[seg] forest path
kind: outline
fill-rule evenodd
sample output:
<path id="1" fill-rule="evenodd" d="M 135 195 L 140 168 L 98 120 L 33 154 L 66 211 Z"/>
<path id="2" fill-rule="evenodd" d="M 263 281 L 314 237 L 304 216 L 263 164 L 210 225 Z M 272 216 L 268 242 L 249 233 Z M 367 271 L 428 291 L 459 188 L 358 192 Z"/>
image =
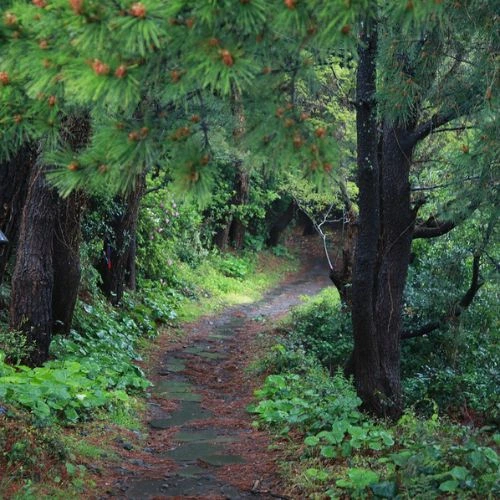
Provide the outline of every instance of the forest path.
<path id="1" fill-rule="evenodd" d="M 254 390 L 260 381 L 245 368 L 252 362 L 267 330 L 293 306 L 301 302 L 301 296 L 312 296 L 330 284 L 325 258 L 311 248 L 305 251 L 308 267 L 289 277 L 257 302 L 228 308 L 215 316 L 203 318 L 183 327 L 184 334 L 181 343 L 173 344 L 171 340 L 160 349 L 157 364 L 149 373 L 153 385 L 148 414 L 149 435 L 143 449 L 129 451 L 107 498 L 142 499 L 207 499 L 282 498 L 276 464 L 276 453 L 269 450 L 270 442 L 266 433 L 252 428 L 252 417 L 245 410 L 252 401 Z"/>

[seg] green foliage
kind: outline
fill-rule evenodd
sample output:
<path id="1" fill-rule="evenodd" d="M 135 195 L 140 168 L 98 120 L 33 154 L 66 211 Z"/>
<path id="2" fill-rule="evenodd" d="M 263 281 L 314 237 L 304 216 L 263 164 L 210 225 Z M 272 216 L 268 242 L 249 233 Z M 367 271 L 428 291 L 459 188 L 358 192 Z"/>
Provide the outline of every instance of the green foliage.
<path id="1" fill-rule="evenodd" d="M 0 361 L 4 374 L 0 379 L 0 398 L 6 402 L 19 405 L 30 411 L 36 422 L 48 424 L 56 420 L 66 423 L 73 423 L 88 416 L 97 407 L 126 404 L 128 400 L 128 394 L 121 388 L 128 386 L 126 382 L 117 383 L 122 373 L 113 370 L 108 367 L 102 367 L 91 360 L 87 362 L 68 361 L 50 361 L 42 367 L 32 369 L 21 366 L 9 370 L 2 354 Z M 143 380 L 141 386 L 146 385 Z"/>
<path id="2" fill-rule="evenodd" d="M 324 430 L 332 422 L 339 418 L 345 418 L 348 423 L 361 421 L 361 413 L 357 410 L 361 402 L 355 393 L 351 385 L 339 374 L 330 378 L 322 369 L 314 367 L 312 362 L 303 366 L 305 373 L 287 373 L 268 376 L 262 388 L 256 391 L 257 398 L 261 400 L 251 411 L 259 416 L 260 420 L 269 425 L 276 426 L 280 432 L 284 434 L 288 432 L 292 426 L 311 432 Z"/>
<path id="3" fill-rule="evenodd" d="M 239 257 L 228 254 L 225 254 L 220 256 L 215 262 L 215 264 L 222 273 L 223 275 L 241 280 L 243 280 L 249 273 L 253 271 L 254 263 L 247 259 L 243 257 Z"/>
<path id="4" fill-rule="evenodd" d="M 293 372 L 269 375 L 262 388 L 255 392 L 260 403 L 249 409 L 258 417 L 258 422 L 282 434 L 297 436 L 297 429 L 307 436 L 303 440 L 306 449 L 295 460 L 307 467 L 304 473 L 307 478 L 307 493 L 325 494 L 334 499 L 346 492 L 353 498 L 364 498 L 371 493 L 379 498 L 397 498 L 399 494 L 431 499 L 445 492 L 466 498 L 493 497 L 500 492 L 500 484 L 497 472 L 500 460 L 488 435 L 462 426 L 452 424 L 434 414 L 427 421 L 408 412 L 395 424 L 374 421 L 359 411 L 360 401 L 350 383 L 339 372 L 332 378 L 317 368 L 312 360 L 295 367 Z"/>
<path id="5" fill-rule="evenodd" d="M 0 325 L 0 349 L 4 354 L 6 360 L 15 365 L 19 365 L 26 356 L 28 356 L 33 349 L 33 347 L 28 344 L 26 336 L 21 332 L 14 331 L 7 329 Z"/>
<path id="6" fill-rule="evenodd" d="M 292 310 L 289 321 L 285 326 L 286 334 L 282 341 L 287 347 L 284 352 L 290 353 L 296 351 L 306 353 L 316 358 L 332 373 L 344 365 L 352 349 L 352 337 L 350 319 L 350 314 L 340 305 L 338 293 L 333 286 L 325 289 L 313 298 L 308 298 L 304 304 Z M 284 360 L 276 358 L 275 363 L 282 365 Z M 269 355 L 268 364 L 273 364 L 273 357 Z M 283 354 L 275 351 L 279 355 Z"/>
<path id="7" fill-rule="evenodd" d="M 36 421 L 45 424 L 57 421 L 67 424 L 95 416 L 97 409 L 105 407 L 111 410 L 130 406 L 129 394 L 144 390 L 149 384 L 141 370 L 134 363 L 139 357 L 135 348 L 141 335 L 156 335 L 156 322 L 172 321 L 175 317 L 174 306 L 178 304 L 181 296 L 171 289 L 152 284 L 149 289 L 145 289 L 141 299 L 129 295 L 125 297 L 123 310 L 113 310 L 101 300 L 95 299 L 92 305 L 80 302 L 76 310 L 74 329 L 68 337 L 57 337 L 51 345 L 52 353 L 57 359 L 46 363 L 43 367 L 32 369 L 22 366 L 13 367 L 5 364 L 5 353 L 0 359 L 0 399 L 21 406 L 30 411 Z"/>
<path id="8" fill-rule="evenodd" d="M 61 439 L 60 429 L 48 427 L 44 428 L 35 427 L 29 422 L 12 410 L 10 410 L 8 415 L 2 414 L 0 418 L 0 466 L 8 472 L 7 476 L 0 479 L 0 491 L 7 486 L 8 481 L 12 481 L 19 478 L 30 479 L 35 479 L 36 475 L 40 473 L 42 468 L 46 466 L 47 461 L 63 462 L 69 465 L 70 455 L 68 448 Z"/>
<path id="9" fill-rule="evenodd" d="M 498 318 L 495 305 L 498 301 L 498 291 L 493 284 L 486 284 L 479 291 L 471 305 L 454 321 L 445 322 L 441 328 L 426 336 L 404 341 L 402 345 L 402 373 L 407 403 L 426 411 L 426 399 L 436 401 L 440 408 L 453 414 L 462 413 L 465 419 L 479 411 L 490 422 L 498 422 L 499 414 L 498 382 L 500 362 L 498 348 Z M 407 330 L 416 330 L 429 322 L 441 320 L 453 314 L 458 302 L 469 287 L 471 276 L 471 244 L 476 245 L 480 238 L 476 228 L 471 232 L 470 226 L 466 225 L 433 242 L 418 242 L 414 245 L 415 260 L 410 269 L 406 291 L 405 326 Z M 489 265 L 489 261 L 484 258 L 481 268 L 481 275 L 494 281 L 494 270 Z M 491 255 L 495 255 L 495 248 L 490 248 Z"/>
<path id="10" fill-rule="evenodd" d="M 121 323 L 125 323 L 125 319 L 132 320 L 131 329 L 137 328 L 143 335 L 156 336 L 159 324 L 169 324 L 175 321 L 177 317 L 177 310 L 186 297 L 181 292 L 161 281 L 145 280 L 139 280 L 140 289 L 138 293 L 125 292 L 122 302 L 122 310 L 119 315 L 123 318 Z"/>
<path id="11" fill-rule="evenodd" d="M 207 253 L 202 240 L 202 221 L 201 216 L 195 205 L 185 202 L 176 202 L 171 196 L 168 190 L 163 189 L 155 193 L 148 194 L 143 202 L 143 206 L 139 218 L 137 240 L 137 266 L 142 277 L 150 279 L 162 279 L 175 284 L 176 280 L 175 265 L 177 261 L 185 262 L 194 267 L 206 257 Z"/>

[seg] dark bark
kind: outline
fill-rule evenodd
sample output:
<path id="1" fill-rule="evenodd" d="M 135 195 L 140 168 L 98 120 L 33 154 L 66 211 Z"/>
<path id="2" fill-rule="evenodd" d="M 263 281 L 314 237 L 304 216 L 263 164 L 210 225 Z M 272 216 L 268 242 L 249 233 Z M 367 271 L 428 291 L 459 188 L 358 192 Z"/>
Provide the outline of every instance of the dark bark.
<path id="1" fill-rule="evenodd" d="M 235 162 L 236 171 L 235 190 L 235 194 L 232 200 L 231 204 L 237 207 L 241 207 L 248 204 L 250 189 L 250 177 L 241 160 L 237 159 Z M 234 140 L 236 145 L 240 144 L 241 139 L 245 132 L 246 126 L 244 108 L 240 91 L 233 84 L 231 92 L 231 104 L 232 112 L 235 122 L 235 127 L 233 131 Z M 233 217 L 229 231 L 229 238 L 232 245 L 235 249 L 242 249 L 244 245 L 244 241 L 246 230 L 246 223 L 242 220 L 241 214 L 237 211 Z"/>
<path id="2" fill-rule="evenodd" d="M 67 335 L 70 330 L 79 289 L 81 274 L 80 262 L 81 218 L 85 204 L 85 196 L 81 193 L 75 192 L 65 199 L 58 199 L 58 208 L 54 234 L 54 247 L 53 264 L 54 276 L 53 303 L 54 333 Z M 90 136 L 90 116 L 74 114 L 66 118 L 62 132 L 62 138 L 70 146 L 73 151 L 77 151 L 86 145 Z"/>
<path id="3" fill-rule="evenodd" d="M 437 237 L 441 236 L 447 233 L 456 227 L 456 223 L 450 220 L 440 221 L 433 217 L 430 217 L 427 221 L 416 224 L 413 233 L 413 239 L 423 238 L 425 239 Z"/>
<path id="4" fill-rule="evenodd" d="M 0 248 L 0 285 L 3 280 L 7 265 L 16 246 L 20 228 L 23 208 L 26 199 L 28 188 L 28 181 L 31 168 L 36 160 L 36 153 L 33 146 L 26 144 L 19 151 L 11 160 L 0 165 L 0 230 L 2 230 L 9 240 L 9 245 Z"/>
<path id="5" fill-rule="evenodd" d="M 352 308 L 352 274 L 355 242 L 357 237 L 358 226 L 352 205 L 349 210 L 343 218 L 342 227 L 342 254 L 341 258 L 335 260 L 332 264 L 329 277 L 334 284 L 338 291 L 340 296 L 341 302 L 350 309 Z"/>
<path id="6" fill-rule="evenodd" d="M 214 237 L 214 244 L 222 251 L 226 251 L 229 245 L 229 236 L 232 220 L 232 216 L 228 216 L 222 223 L 219 223 L 219 227 Z"/>
<path id="7" fill-rule="evenodd" d="M 377 148 L 378 139 L 375 101 L 376 77 L 377 27 L 374 21 L 369 20 L 364 26 L 360 38 L 357 78 L 357 115 L 356 119 L 357 131 L 357 150 L 359 201 L 358 235 L 355 254 L 352 283 L 352 317 L 354 340 L 354 350 L 349 367 L 353 370 L 356 388 L 365 408 L 376 413 L 385 414 L 379 395 L 384 393 L 382 383 L 374 313 L 375 307 L 374 299 L 376 282 L 377 251 L 380 225 L 379 170 Z"/>
<path id="8" fill-rule="evenodd" d="M 137 246 L 137 241 L 136 234 L 134 234 L 131 239 L 128 258 L 127 280 L 127 288 L 132 291 L 136 291 L 137 287 L 137 273 L 136 268 Z"/>
<path id="9" fill-rule="evenodd" d="M 307 215 L 302 212 L 299 212 L 299 222 L 302 226 L 303 227 L 302 234 L 304 236 L 310 236 L 316 234 L 316 229 L 313 222 Z"/>
<path id="10" fill-rule="evenodd" d="M 438 128 L 456 118 L 460 114 L 457 112 L 450 112 L 448 113 L 443 113 L 437 114 L 433 116 L 427 121 L 415 127 L 415 128 L 405 139 L 404 146 L 412 148 L 416 146 L 418 142 L 422 140 Z"/>
<path id="11" fill-rule="evenodd" d="M 81 217 L 84 203 L 83 194 L 73 193 L 66 199 L 59 199 L 54 234 L 53 261 L 54 283 L 52 304 L 54 324 L 53 333 L 67 335 L 70 331 L 74 310 L 76 304 L 81 274 L 79 250 L 81 238 Z"/>
<path id="12" fill-rule="evenodd" d="M 102 277 L 102 290 L 111 303 L 116 305 L 121 301 L 127 280 L 127 273 L 130 269 L 130 265 L 131 251 L 134 252 L 134 244 L 137 226 L 140 204 L 145 189 L 144 178 L 142 174 L 138 179 L 134 188 L 125 198 L 123 202 L 123 209 L 120 215 L 115 218 L 111 223 L 113 231 L 113 237 L 106 241 L 104 251 L 107 255 L 107 260 L 103 260 L 99 270 Z"/>
<path id="13" fill-rule="evenodd" d="M 248 171 L 247 173 L 242 165 L 238 165 L 237 176 L 235 184 L 235 194 L 232 200 L 231 204 L 240 207 L 248 204 L 250 185 L 250 181 Z M 246 224 L 239 215 L 235 215 L 232 219 L 231 225 L 229 231 L 229 239 L 233 247 L 238 250 L 243 248 L 246 231 Z"/>
<path id="14" fill-rule="evenodd" d="M 33 350 L 25 362 L 31 365 L 38 366 L 48 359 L 48 353 L 53 323 L 52 306 L 52 296 L 54 280 L 52 262 L 54 227 L 57 211 L 57 196 L 45 179 L 42 165 L 38 164 L 33 167 L 29 182 L 29 189 L 22 217 L 16 263 L 12 279 L 12 290 L 10 314 L 10 325 L 13 329 L 24 332 Z"/>
<path id="15" fill-rule="evenodd" d="M 401 312 L 404 290 L 410 258 L 414 219 L 410 204 L 410 191 L 409 174 L 412 148 L 401 148 L 402 140 L 408 135 L 406 130 L 386 124 L 384 128 L 383 149 L 383 163 L 381 179 L 381 227 L 379 261 L 375 310 L 375 317 L 383 394 L 385 398 L 380 400 L 383 406 L 381 414 L 397 418 L 402 410 L 402 400 L 400 378 L 400 342 Z"/>
<path id="16" fill-rule="evenodd" d="M 278 245 L 280 240 L 281 235 L 291 222 L 293 219 L 295 212 L 295 204 L 292 200 L 287 206 L 286 210 L 280 212 L 271 219 L 270 225 L 269 234 L 268 238 L 266 242 L 267 245 L 273 247 Z M 282 202 L 278 199 L 278 203 Z"/>

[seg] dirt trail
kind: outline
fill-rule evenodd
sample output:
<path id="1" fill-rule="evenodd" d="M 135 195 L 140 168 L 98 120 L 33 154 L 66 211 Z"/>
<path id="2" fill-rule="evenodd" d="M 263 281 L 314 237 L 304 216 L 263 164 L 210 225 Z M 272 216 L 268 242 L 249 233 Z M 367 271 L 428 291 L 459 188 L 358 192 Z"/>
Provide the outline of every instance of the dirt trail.
<path id="1" fill-rule="evenodd" d="M 256 430 L 251 426 L 252 418 L 246 411 L 258 381 L 244 369 L 254 356 L 258 334 L 269 327 L 270 323 L 282 316 L 305 295 L 314 295 L 324 287 L 330 285 L 324 259 L 308 255 L 312 266 L 293 276 L 269 293 L 259 302 L 230 308 L 214 317 L 205 318 L 184 327 L 185 335 L 181 344 L 166 344 L 151 375 L 154 386 L 149 404 L 148 421 L 150 432 L 144 449 L 131 451 L 120 470 L 121 476 L 115 481 L 107 498 L 150 499 L 174 498 L 183 499 L 207 499 L 284 498 L 276 470 L 276 454 L 268 449 L 270 443 L 266 433 Z"/>

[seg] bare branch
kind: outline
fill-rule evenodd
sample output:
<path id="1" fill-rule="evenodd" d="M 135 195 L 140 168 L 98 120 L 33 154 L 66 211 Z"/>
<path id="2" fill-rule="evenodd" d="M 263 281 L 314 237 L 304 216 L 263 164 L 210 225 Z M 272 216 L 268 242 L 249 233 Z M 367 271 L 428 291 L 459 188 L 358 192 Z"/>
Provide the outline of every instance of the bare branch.
<path id="1" fill-rule="evenodd" d="M 434 321 L 436 322 L 431 322 L 418 329 L 414 331 L 406 332 L 402 332 L 400 336 L 401 340 L 405 340 L 407 339 L 419 337 L 429 334 L 443 326 L 445 322 L 443 321 Z"/>
<path id="2" fill-rule="evenodd" d="M 417 126 L 413 133 L 410 134 L 408 140 L 408 146 L 415 146 L 418 142 L 422 140 L 434 131 L 452 120 L 457 117 L 455 112 L 450 112 L 445 114 L 436 114 L 426 122 L 422 123 L 421 125 Z"/>
<path id="3" fill-rule="evenodd" d="M 475 126 L 456 126 L 458 127 L 454 127 L 440 128 L 436 130 L 431 131 L 431 134 L 441 133 L 442 132 L 461 131 L 475 129 L 479 128 Z"/>
<path id="4" fill-rule="evenodd" d="M 450 231 L 456 226 L 455 222 L 450 220 L 444 221 L 440 221 L 433 217 L 430 217 L 427 221 L 417 224 L 414 229 L 413 234 L 413 239 L 423 238 L 425 239 L 432 238 L 444 235 Z"/>
<path id="5" fill-rule="evenodd" d="M 458 184 L 462 184 L 467 181 L 476 181 L 482 178 L 479 176 L 470 176 L 462 179 L 432 186 L 416 186 L 411 188 L 411 192 L 427 191 L 444 188 L 449 186 Z"/>

